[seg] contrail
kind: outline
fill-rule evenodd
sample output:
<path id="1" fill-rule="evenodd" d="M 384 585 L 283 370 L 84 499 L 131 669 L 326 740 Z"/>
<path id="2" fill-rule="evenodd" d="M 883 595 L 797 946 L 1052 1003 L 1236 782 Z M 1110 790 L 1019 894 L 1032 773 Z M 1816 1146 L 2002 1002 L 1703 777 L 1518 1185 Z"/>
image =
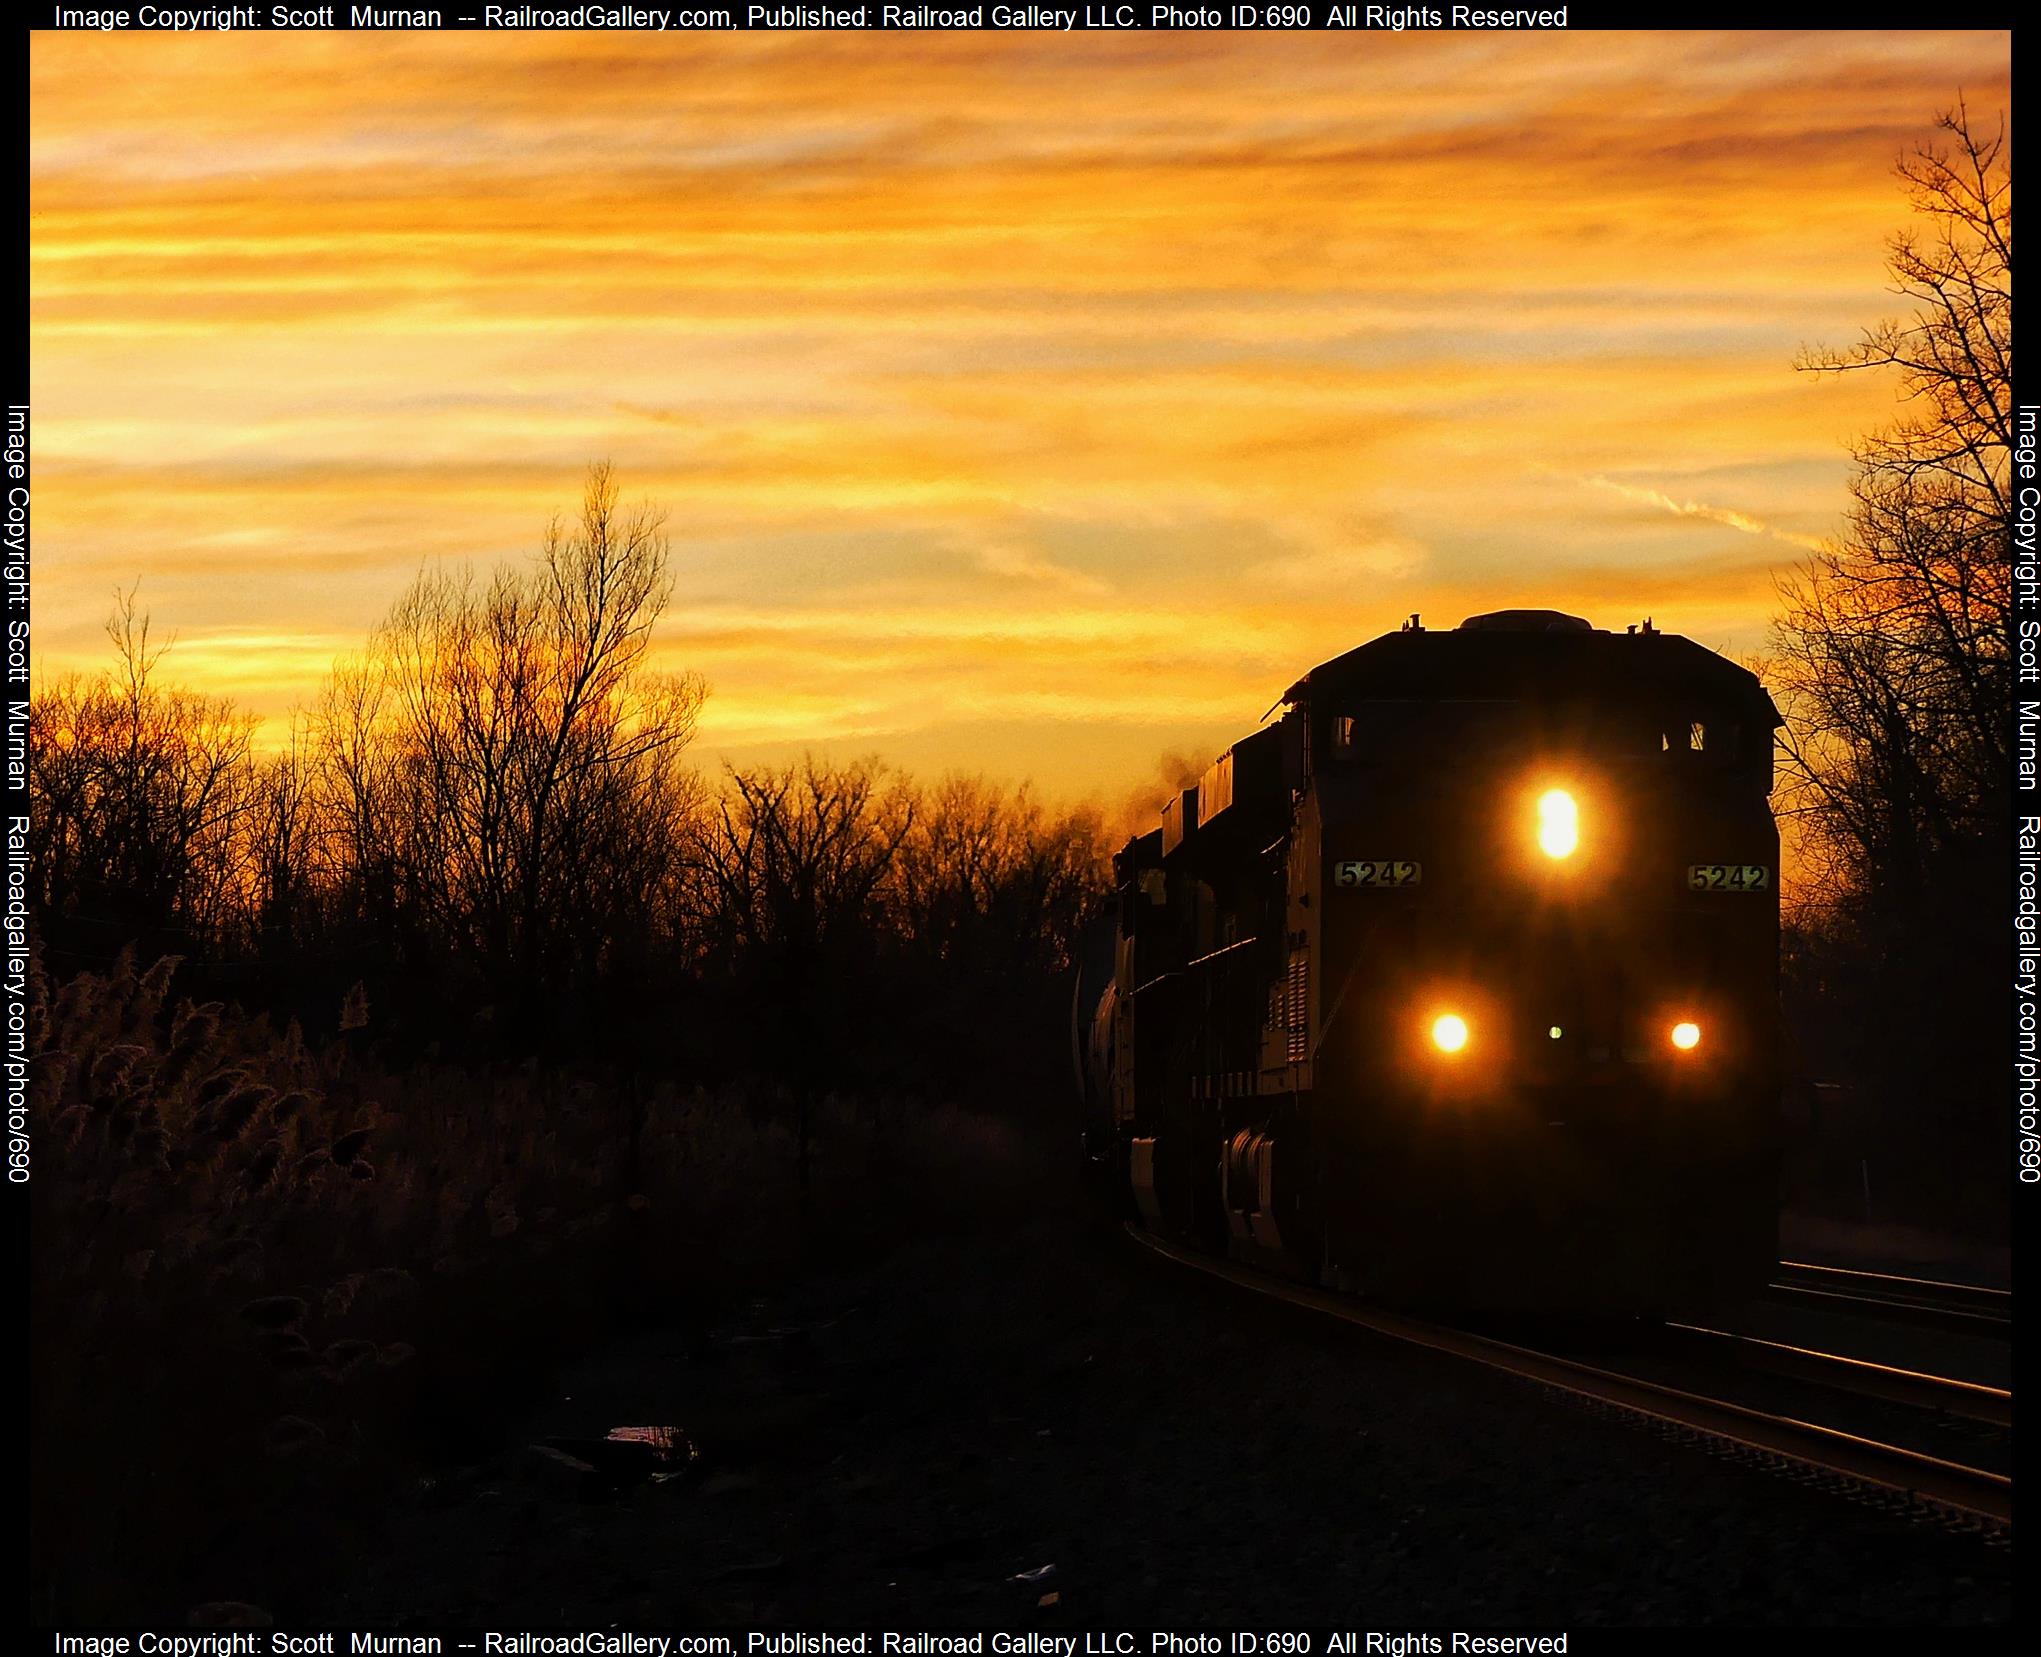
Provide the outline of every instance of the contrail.
<path id="1" fill-rule="evenodd" d="M 1689 501 L 1680 501 L 1659 491 L 1640 488 L 1595 475 L 1589 482 L 1632 500 L 1658 507 L 1677 516 L 1699 518 L 1725 525 L 1747 534 L 1768 536 L 1818 552 L 1824 544 L 1820 539 L 1779 528 L 1749 514 L 1730 509 Z"/>

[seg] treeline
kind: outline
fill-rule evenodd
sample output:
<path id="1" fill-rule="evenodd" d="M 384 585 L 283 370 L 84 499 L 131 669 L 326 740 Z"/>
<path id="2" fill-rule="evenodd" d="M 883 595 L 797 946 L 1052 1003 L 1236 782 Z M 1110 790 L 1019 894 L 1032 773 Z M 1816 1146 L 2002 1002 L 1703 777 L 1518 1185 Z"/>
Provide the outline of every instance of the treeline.
<path id="1" fill-rule="evenodd" d="M 592 471 L 577 520 L 550 525 L 535 561 L 491 573 L 422 573 L 274 750 L 258 746 L 256 721 L 227 701 L 175 686 L 132 594 L 115 608 L 108 670 L 47 685 L 32 698 L 29 759 L 37 838 L 34 925 L 55 975 L 106 965 L 125 947 L 184 956 L 192 985 L 330 1029 L 337 1006 L 403 1050 L 446 1057 L 599 1059 L 689 1076 L 762 1078 L 802 1089 L 954 1085 L 960 1075 L 1048 1064 L 1063 1033 L 1063 974 L 1103 877 L 1097 821 L 972 778 L 918 786 L 870 761 L 702 772 L 688 751 L 706 686 L 653 668 L 650 634 L 672 595 L 669 541 L 657 512 L 627 508 L 607 466 Z"/>
<path id="2" fill-rule="evenodd" d="M 420 1482 L 499 1453 L 499 1434 L 576 1349 L 651 1317 L 706 1327 L 805 1259 L 878 1249 L 1023 1210 L 1064 1167 L 1068 965 L 1103 876 L 1097 823 L 973 778 L 919 786 L 868 761 L 709 770 L 689 752 L 704 685 L 654 670 L 651 633 L 673 590 L 659 517 L 625 508 L 608 468 L 594 470 L 577 520 L 552 525 L 531 562 L 489 574 L 420 575 L 275 748 L 232 703 L 179 687 L 132 596 L 115 607 L 109 668 L 45 686 L 32 697 L 30 767 L 35 819 L 32 998 L 37 1230 L 64 1245 L 39 1251 L 31 1290 L 37 1469 L 31 1576 L 39 1620 L 115 1625 L 174 1620 L 199 1599 L 251 1600 L 288 1618 Z"/>
<path id="3" fill-rule="evenodd" d="M 1948 142 L 1924 147 L 1899 165 L 1916 224 L 1892 238 L 1889 271 L 1911 314 L 1876 325 L 1849 351 L 1809 351 L 1799 366 L 1815 372 L 1893 371 L 1899 383 L 1900 418 L 1857 443 L 1846 532 L 1786 582 L 1768 675 L 1787 719 L 1779 808 L 1797 843 L 1804 874 L 1786 937 L 1787 1014 L 1809 1073 L 1852 1084 L 1871 1161 L 1902 1171 L 1934 1218 L 1994 1227 L 2005 1221 L 2002 1163 L 2006 999 L 2005 880 L 2010 864 L 2012 666 L 2010 649 L 2013 425 L 2010 280 L 2011 180 L 2004 132 L 1983 133 L 1960 106 L 1939 122 Z"/>

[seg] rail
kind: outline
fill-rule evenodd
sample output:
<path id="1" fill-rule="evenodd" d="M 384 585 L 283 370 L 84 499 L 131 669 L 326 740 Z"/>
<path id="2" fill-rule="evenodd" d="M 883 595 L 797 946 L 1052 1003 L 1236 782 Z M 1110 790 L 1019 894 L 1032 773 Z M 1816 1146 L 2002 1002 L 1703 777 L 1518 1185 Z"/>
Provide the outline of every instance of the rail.
<path id="1" fill-rule="evenodd" d="M 1895 1495 L 1908 1507 L 1962 1520 L 2008 1536 L 2011 1529 L 2011 1479 L 2003 1474 L 1837 1428 L 1720 1399 L 1376 1308 L 1342 1295 L 1284 1280 L 1165 1241 L 1129 1222 L 1127 1233 L 1154 1254 L 1247 1290 L 1399 1340 L 1484 1365 L 1659 1424 L 1670 1425 L 1712 1441 Z"/>
<path id="2" fill-rule="evenodd" d="M 1989 1286 L 1861 1270 L 1801 1261 L 1781 1261 L 1769 1292 L 1776 1298 L 1807 1304 L 1824 1304 L 1827 1309 L 1939 1326 L 1962 1332 L 1999 1337 L 2010 1335 L 2010 1292 Z"/>

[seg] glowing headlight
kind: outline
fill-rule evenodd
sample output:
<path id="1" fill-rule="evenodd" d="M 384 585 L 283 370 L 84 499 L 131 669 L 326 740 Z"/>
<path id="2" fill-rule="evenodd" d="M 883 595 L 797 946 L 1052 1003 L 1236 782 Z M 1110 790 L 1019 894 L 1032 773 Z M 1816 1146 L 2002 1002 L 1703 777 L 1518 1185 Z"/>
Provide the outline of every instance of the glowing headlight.
<path id="1" fill-rule="evenodd" d="M 1578 844 L 1578 810 L 1574 798 L 1566 790 L 1554 789 L 1543 794 L 1537 802 L 1539 846 L 1547 856 L 1556 859 L 1565 858 L 1574 852 Z"/>
<path id="2" fill-rule="evenodd" d="M 1447 1013 L 1436 1018 L 1431 1027 L 1431 1040 L 1437 1049 L 1445 1053 L 1457 1053 L 1465 1047 L 1469 1038 L 1469 1029 L 1465 1019 L 1455 1014 Z"/>
<path id="3" fill-rule="evenodd" d="M 1682 1051 L 1690 1051 L 1697 1047 L 1702 1036 L 1698 1024 L 1688 1021 L 1683 1021 L 1673 1025 L 1670 1031 L 1670 1039 L 1673 1046 Z"/>

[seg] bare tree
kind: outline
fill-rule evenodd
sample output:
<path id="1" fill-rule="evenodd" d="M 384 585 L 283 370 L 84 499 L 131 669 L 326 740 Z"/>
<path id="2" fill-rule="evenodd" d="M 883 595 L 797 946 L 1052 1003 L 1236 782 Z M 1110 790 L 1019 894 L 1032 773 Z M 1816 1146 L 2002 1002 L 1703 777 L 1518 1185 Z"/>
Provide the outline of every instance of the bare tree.
<path id="1" fill-rule="evenodd" d="M 474 963 L 505 1015 L 528 1016 L 563 972 L 583 978 L 600 969 L 605 936 L 592 915 L 643 914 L 691 795 L 680 761 L 705 692 L 699 677 L 656 673 L 649 662 L 652 630 L 672 591 L 663 516 L 649 508 L 625 510 L 610 467 L 591 468 L 578 522 L 549 524 L 536 565 L 478 579 L 471 570 L 422 572 L 375 632 L 366 658 L 339 671 L 323 708 L 331 802 L 350 842 L 347 865 L 396 909 Z"/>
<path id="2" fill-rule="evenodd" d="M 1849 350 L 1804 351 L 1797 366 L 1812 372 L 1897 371 L 1902 416 L 1857 444 L 1848 531 L 1782 584 L 1785 613 L 1775 629 L 1776 676 L 1787 716 L 1784 807 L 1793 815 L 1827 903 L 1878 892 L 1916 902 L 1934 881 L 1934 866 L 1990 837 L 2004 818 L 2011 685 L 2008 643 L 2011 449 L 2010 172 L 2003 131 L 1985 137 L 1960 105 L 1938 122 L 1951 143 L 1922 147 L 1897 167 L 1913 209 L 1926 223 L 1893 237 L 1889 266 L 1896 292 L 1915 306 L 1908 317 L 1880 322 Z"/>
<path id="3" fill-rule="evenodd" d="M 138 935 L 177 936 L 202 944 L 217 943 L 236 924 L 245 895 L 239 838 L 252 798 L 251 740 L 256 721 L 225 700 L 160 685 L 155 673 L 168 645 L 152 643 L 150 623 L 130 592 L 119 595 L 107 631 L 116 655 L 113 666 L 95 679 L 64 678 L 32 697 L 29 752 L 32 799 L 38 817 L 37 906 L 46 921 L 57 916 L 99 928 L 108 952 Z"/>
<path id="4" fill-rule="evenodd" d="M 837 768 L 811 755 L 800 766 L 729 771 L 724 792 L 702 824 L 693 849 L 694 895 L 704 957 L 738 970 L 763 970 L 797 992 L 807 987 L 826 960 L 867 947 L 880 912 L 880 893 L 915 815 L 911 792 L 888 784 L 883 768 L 869 759 Z"/>
<path id="5" fill-rule="evenodd" d="M 821 1092 L 844 1084 L 866 1025 L 873 975 L 881 949 L 882 890 L 915 815 L 911 792 L 888 785 L 882 768 L 872 760 L 834 767 L 811 755 L 799 767 L 729 771 L 722 796 L 703 822 L 693 850 L 694 897 L 703 967 L 735 993 L 756 1068 L 785 1078 L 794 1094 L 798 1185 L 805 1205 L 811 1182 L 812 1123 Z"/>
<path id="6" fill-rule="evenodd" d="M 402 790 L 394 757 L 383 739 L 389 690 L 386 673 L 372 657 L 356 657 L 336 662 L 314 713 L 311 727 L 318 754 L 313 779 L 326 882 L 338 906 L 387 938 L 395 936 L 404 917 L 414 911 L 404 877 L 408 839 L 399 812 Z"/>
<path id="7" fill-rule="evenodd" d="M 1001 971 L 1041 969 L 1057 973 L 1069 964 L 1084 914 L 1101 878 L 1100 827 L 1091 816 L 1046 811 L 1026 783 L 1009 792 L 980 778 L 950 775 L 924 794 L 912 831 L 902 845 L 892 892 L 899 933 L 933 960 L 966 970 L 982 965 Z"/>
<path id="8" fill-rule="evenodd" d="M 1771 674 L 1786 720 L 1779 806 L 1801 854 L 1806 899 L 1789 927 L 1786 987 L 1799 1030 L 1823 1063 L 1856 1073 L 1881 1117 L 1880 1155 L 1943 1187 L 1925 1200 L 1973 1221 L 1982 1184 L 1970 1172 L 1995 1142 L 1996 1044 L 1979 1027 L 1995 1015 L 2009 809 L 2011 463 L 2011 181 L 2004 131 L 1982 132 L 1961 104 L 1938 122 L 1944 139 L 1918 149 L 1898 166 L 1916 222 L 1891 240 L 1892 289 L 1912 308 L 1871 328 L 1853 349 L 1804 351 L 1797 366 L 1814 373 L 1889 372 L 1897 377 L 1899 417 L 1857 443 L 1846 532 L 1782 584 Z"/>
<path id="9" fill-rule="evenodd" d="M 314 789 L 315 758 L 302 721 L 293 715 L 285 747 L 254 764 L 244 830 L 251 913 L 259 949 L 264 955 L 283 956 L 292 953 L 304 940 L 316 899 L 321 847 Z"/>

